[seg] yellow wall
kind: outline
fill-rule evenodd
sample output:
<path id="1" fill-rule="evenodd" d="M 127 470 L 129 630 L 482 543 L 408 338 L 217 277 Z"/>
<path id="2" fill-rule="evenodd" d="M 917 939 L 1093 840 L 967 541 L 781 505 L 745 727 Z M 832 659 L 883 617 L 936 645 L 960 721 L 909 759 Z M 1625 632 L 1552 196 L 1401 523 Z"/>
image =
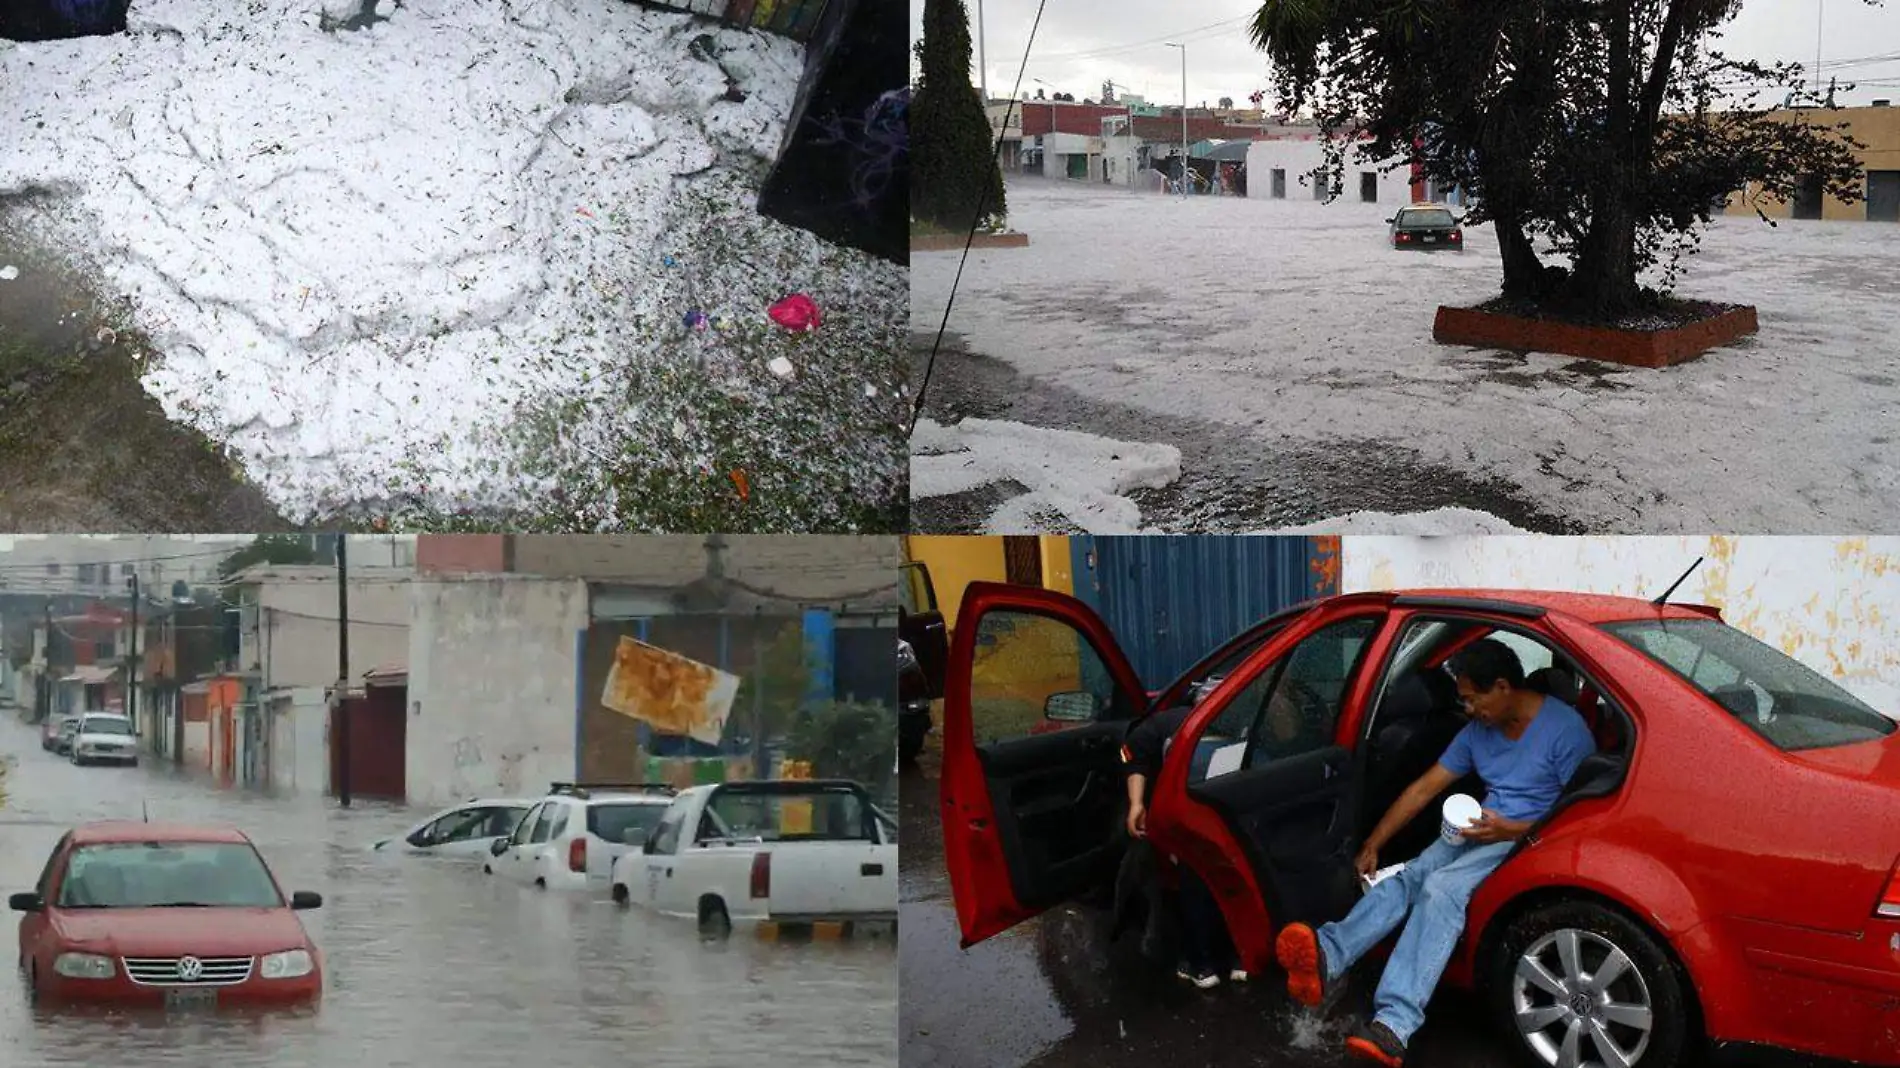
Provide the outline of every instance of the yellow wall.
<path id="1" fill-rule="evenodd" d="M 1863 171 L 1900 170 L 1900 108 L 1845 108 L 1833 113 L 1807 109 L 1776 113 L 1776 117 L 1786 120 L 1799 116 L 1816 126 L 1848 124 L 1851 135 L 1867 146 L 1855 152 Z M 1731 194 L 1725 214 L 1754 216 L 1757 207 L 1770 218 L 1785 219 L 1792 216 L 1792 203 L 1759 196 L 1759 185 L 1752 184 L 1747 192 Z M 1824 198 L 1822 219 L 1861 221 L 1866 219 L 1865 201 L 1848 204 L 1828 195 Z"/>
<path id="2" fill-rule="evenodd" d="M 1003 538 L 995 536 L 909 535 L 904 538 L 906 559 L 923 563 L 928 569 L 947 626 L 954 628 L 958 609 L 966 586 L 973 581 L 1004 582 L 1007 578 Z M 1040 541 L 1044 588 L 1071 595 L 1074 591 L 1070 551 L 1067 537 L 1043 536 Z"/>
<path id="3" fill-rule="evenodd" d="M 966 586 L 973 581 L 1004 581 L 1006 576 L 1003 543 L 1001 537 L 923 535 L 909 535 L 904 538 L 907 559 L 925 564 L 928 569 L 947 626 L 954 628 L 958 609 Z"/>

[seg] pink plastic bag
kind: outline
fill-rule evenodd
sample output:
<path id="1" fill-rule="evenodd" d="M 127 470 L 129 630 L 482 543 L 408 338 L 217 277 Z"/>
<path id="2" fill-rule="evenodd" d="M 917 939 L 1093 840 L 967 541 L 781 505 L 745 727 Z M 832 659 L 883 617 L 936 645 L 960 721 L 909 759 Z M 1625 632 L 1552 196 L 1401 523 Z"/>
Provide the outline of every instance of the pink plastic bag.
<path id="1" fill-rule="evenodd" d="M 772 305 L 768 312 L 773 321 L 784 328 L 795 331 L 811 331 L 816 329 L 822 321 L 822 315 L 816 303 L 805 294 L 793 294 Z"/>

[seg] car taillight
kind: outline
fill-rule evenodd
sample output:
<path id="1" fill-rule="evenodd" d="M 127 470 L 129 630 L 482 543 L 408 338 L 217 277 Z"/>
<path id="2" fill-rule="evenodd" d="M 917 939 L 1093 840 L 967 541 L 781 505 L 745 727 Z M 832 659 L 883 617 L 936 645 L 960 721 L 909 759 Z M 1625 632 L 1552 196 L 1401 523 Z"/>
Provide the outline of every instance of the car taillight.
<path id="1" fill-rule="evenodd" d="M 1450 240 L 1455 242 L 1462 241 L 1462 232 L 1453 230 L 1450 235 Z"/>
<path id="2" fill-rule="evenodd" d="M 755 899 L 770 898 L 770 852 L 762 851 L 754 855 L 750 876 L 750 896 Z"/>
<path id="3" fill-rule="evenodd" d="M 568 866 L 571 872 L 586 872 L 586 838 L 577 836 L 570 844 L 568 855 Z"/>
<path id="4" fill-rule="evenodd" d="M 1410 235 L 1405 233 L 1401 233 L 1397 235 L 1396 240 L 1400 243 L 1405 243 L 1410 241 Z"/>
<path id="5" fill-rule="evenodd" d="M 1885 918 L 1900 919 L 1900 866 L 1897 866 L 1892 874 L 1876 910 L 1876 915 Z"/>

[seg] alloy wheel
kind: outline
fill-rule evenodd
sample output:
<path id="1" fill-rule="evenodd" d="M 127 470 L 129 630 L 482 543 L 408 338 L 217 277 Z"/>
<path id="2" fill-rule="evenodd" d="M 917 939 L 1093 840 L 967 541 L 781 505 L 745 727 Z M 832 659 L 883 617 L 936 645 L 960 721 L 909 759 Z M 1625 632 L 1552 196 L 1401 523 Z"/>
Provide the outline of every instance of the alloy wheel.
<path id="1" fill-rule="evenodd" d="M 1511 1006 L 1516 1025 L 1525 1044 L 1547 1064 L 1559 1068 L 1629 1068 L 1641 1061 L 1656 1024 L 1649 986 L 1629 954 L 1599 933 L 1573 928 L 1559 928 L 1532 943 L 1517 960 L 1511 984 Z"/>

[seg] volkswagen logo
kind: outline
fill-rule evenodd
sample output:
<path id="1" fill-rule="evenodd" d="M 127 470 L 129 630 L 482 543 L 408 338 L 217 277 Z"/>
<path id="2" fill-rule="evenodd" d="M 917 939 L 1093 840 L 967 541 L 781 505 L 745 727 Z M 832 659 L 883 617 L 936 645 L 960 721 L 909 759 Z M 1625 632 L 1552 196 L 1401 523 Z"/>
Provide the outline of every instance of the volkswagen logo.
<path id="1" fill-rule="evenodd" d="M 203 964 L 199 959 L 192 956 L 183 956 L 177 963 L 177 976 L 181 981 L 190 982 L 198 981 L 201 977 L 203 972 Z"/>

